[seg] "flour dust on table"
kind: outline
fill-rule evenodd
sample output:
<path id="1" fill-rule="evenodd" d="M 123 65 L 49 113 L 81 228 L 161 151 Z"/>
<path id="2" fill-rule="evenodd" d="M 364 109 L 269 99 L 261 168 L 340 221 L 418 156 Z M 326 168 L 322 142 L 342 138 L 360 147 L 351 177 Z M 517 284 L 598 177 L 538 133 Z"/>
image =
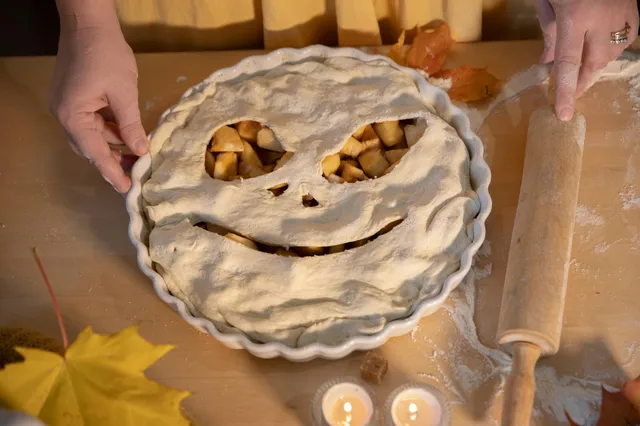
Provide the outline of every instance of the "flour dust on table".
<path id="1" fill-rule="evenodd" d="M 459 333 L 459 338 L 448 342 L 446 348 L 439 348 L 427 333 L 423 334 L 418 327 L 411 334 L 412 342 L 424 352 L 425 362 L 423 368 L 434 367 L 431 373 L 418 372 L 419 377 L 434 382 L 448 393 L 453 404 L 468 407 L 469 401 L 476 398 L 480 392 L 486 405 L 485 410 L 497 415 L 502 406 L 502 399 L 505 382 L 504 380 L 511 368 L 511 358 L 504 352 L 498 349 L 485 346 L 479 339 L 474 321 L 474 314 L 476 303 L 476 279 L 479 283 L 483 279 L 470 275 L 453 293 L 443 308 L 447 312 L 447 316 Z M 544 423 L 545 419 L 552 418 L 561 423 L 566 422 L 565 411 L 580 425 L 594 426 L 598 420 L 600 408 L 602 382 L 591 378 L 585 379 L 562 374 L 549 365 L 539 365 L 536 369 L 536 396 L 533 413 L 534 420 Z M 607 387 L 611 392 L 617 392 L 615 388 Z"/>
<path id="2" fill-rule="evenodd" d="M 425 362 L 423 369 L 433 368 L 432 372 L 418 372 L 418 376 L 436 383 L 447 391 L 454 403 L 466 406 L 476 393 L 481 392 L 486 403 L 486 411 L 493 410 L 496 415 L 500 412 L 505 378 L 511 367 L 511 358 L 501 350 L 486 346 L 480 341 L 474 321 L 474 312 L 476 305 L 476 284 L 491 275 L 493 265 L 486 260 L 491 254 L 490 241 L 486 240 L 476 256 L 475 276 L 469 276 L 451 295 L 444 307 L 448 317 L 457 330 L 459 338 L 448 342 L 445 346 L 438 346 L 428 334 L 417 327 L 411 334 L 412 342 L 423 351 Z M 584 426 L 594 426 L 598 421 L 602 395 L 601 386 L 614 393 L 617 389 L 604 385 L 603 380 L 624 380 L 624 377 L 614 377 L 611 372 L 595 377 L 580 378 L 560 373 L 550 365 L 544 365 L 544 359 L 536 369 L 536 398 L 533 413 L 534 421 L 543 423 L 551 418 L 560 423 L 568 423 L 565 412 L 577 423 Z M 477 132 L 491 112 L 530 89 L 548 84 L 551 68 L 545 65 L 537 65 L 516 75 L 506 82 L 501 93 L 493 102 L 484 106 L 459 105 L 469 117 L 473 130 Z M 628 96 L 637 109 L 640 104 L 640 79 L 634 76 L 640 75 L 640 55 L 626 51 L 620 59 L 608 65 L 600 77 L 601 81 L 612 80 L 629 80 Z M 583 238 L 589 238 L 593 230 L 605 225 L 605 218 L 590 206 L 579 203 L 576 214 L 576 226 L 582 229 Z M 622 202 L 621 211 L 635 209 L 637 198 L 633 188 L 626 187 L 619 195 Z M 635 352 L 639 346 L 635 343 L 629 343 L 627 364 L 633 363 Z M 585 267 L 573 259 L 572 266 L 579 269 Z M 621 108 L 612 104 L 612 113 Z M 596 250 L 606 250 L 605 246 L 596 246 Z M 629 168 L 627 172 L 635 172 L 635 168 Z"/>
<path id="3" fill-rule="evenodd" d="M 432 112 L 435 106 L 421 93 L 413 76 L 380 60 L 365 62 L 354 58 L 340 57 L 325 59 L 316 58 L 229 80 L 209 83 L 182 100 L 160 124 L 151 140 L 152 171 L 142 190 L 150 226 L 149 253 L 172 294 L 183 301 L 193 315 L 211 320 L 221 332 L 242 332 L 255 342 L 280 342 L 292 348 L 316 342 L 337 346 L 353 336 L 376 334 L 389 322 L 409 316 L 424 299 L 439 295 L 447 278 L 461 268 L 461 256 L 474 239 L 472 225 L 481 205 L 470 181 L 470 149 L 451 126 Z"/>
<path id="4" fill-rule="evenodd" d="M 461 103 L 457 105 L 465 112 L 470 119 L 472 130 L 478 131 L 491 112 L 502 105 L 520 96 L 526 91 L 535 87 L 547 85 L 550 80 L 553 65 L 547 64 L 538 64 L 516 74 L 506 82 L 498 96 L 491 102 L 485 105 L 473 106 Z M 598 81 L 620 80 L 624 79 L 629 80 L 630 84 L 628 91 L 628 96 L 634 103 L 634 111 L 640 111 L 640 53 L 625 50 L 619 59 L 608 64 L 600 74 Z M 620 109 L 619 104 L 613 104 L 611 110 Z"/>

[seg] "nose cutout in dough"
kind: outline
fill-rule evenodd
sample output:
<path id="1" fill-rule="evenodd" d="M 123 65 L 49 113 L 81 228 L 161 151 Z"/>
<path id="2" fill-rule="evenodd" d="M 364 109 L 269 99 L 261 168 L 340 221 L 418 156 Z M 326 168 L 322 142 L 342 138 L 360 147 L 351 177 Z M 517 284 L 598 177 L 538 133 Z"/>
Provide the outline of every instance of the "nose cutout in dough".
<path id="1" fill-rule="evenodd" d="M 302 196 L 302 203 L 304 207 L 314 207 L 319 206 L 319 202 L 310 194 L 307 194 Z"/>

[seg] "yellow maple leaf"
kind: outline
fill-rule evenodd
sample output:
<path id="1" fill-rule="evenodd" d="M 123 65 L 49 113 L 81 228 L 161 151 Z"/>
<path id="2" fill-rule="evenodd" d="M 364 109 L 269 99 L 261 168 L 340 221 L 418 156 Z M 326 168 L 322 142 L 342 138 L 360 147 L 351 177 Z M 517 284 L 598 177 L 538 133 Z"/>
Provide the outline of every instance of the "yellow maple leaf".
<path id="1" fill-rule="evenodd" d="M 50 426 L 101 425 L 135 426 L 152 425 L 188 425 L 189 421 L 180 413 L 180 403 L 189 393 L 172 389 L 147 379 L 143 371 L 172 349 L 173 345 L 154 345 L 139 336 L 137 326 L 133 326 L 111 335 L 95 334 L 88 326 L 68 348 L 64 357 L 52 352 L 27 348 L 15 348 L 25 358 L 24 362 L 10 364 L 0 371 L 0 400 L 7 408 L 26 412 L 40 419 Z"/>

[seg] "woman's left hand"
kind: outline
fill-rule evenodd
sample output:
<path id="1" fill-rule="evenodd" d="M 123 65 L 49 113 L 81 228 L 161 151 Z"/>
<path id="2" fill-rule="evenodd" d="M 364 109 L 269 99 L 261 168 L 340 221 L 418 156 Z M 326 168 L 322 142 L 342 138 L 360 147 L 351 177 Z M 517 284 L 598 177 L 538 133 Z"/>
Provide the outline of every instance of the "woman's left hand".
<path id="1" fill-rule="evenodd" d="M 541 27 L 544 33 L 545 49 L 540 62 L 547 63 L 553 61 L 556 78 L 555 111 L 560 120 L 567 121 L 572 118 L 575 110 L 575 100 L 591 86 L 595 83 L 602 69 L 611 61 L 619 57 L 623 50 L 638 36 L 638 8 L 636 0 L 535 0 Z M 626 42 L 618 44 L 611 43 L 611 33 L 624 29 L 628 23 L 629 28 Z"/>

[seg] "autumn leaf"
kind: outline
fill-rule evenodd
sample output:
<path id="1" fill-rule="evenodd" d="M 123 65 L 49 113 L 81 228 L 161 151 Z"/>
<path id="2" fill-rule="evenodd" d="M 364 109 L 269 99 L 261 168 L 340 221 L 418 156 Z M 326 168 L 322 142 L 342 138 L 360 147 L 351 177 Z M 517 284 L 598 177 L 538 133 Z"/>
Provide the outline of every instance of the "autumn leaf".
<path id="1" fill-rule="evenodd" d="M 608 392 L 603 386 L 602 391 L 602 402 L 600 416 L 596 426 L 635 425 L 640 424 L 640 417 L 629 400 L 624 396 L 622 392 Z"/>
<path id="2" fill-rule="evenodd" d="M 406 62 L 409 67 L 421 69 L 431 76 L 441 69 L 445 61 L 447 56 L 453 45 L 453 41 L 451 37 L 450 26 L 445 22 L 433 30 L 418 30 L 411 46 L 406 53 Z"/>
<path id="3" fill-rule="evenodd" d="M 10 409 L 23 411 L 37 417 L 50 426 L 63 425 L 137 426 L 146 425 L 189 425 L 180 412 L 180 403 L 189 392 L 173 390 L 147 379 L 143 371 L 172 349 L 172 345 L 153 345 L 140 337 L 136 326 L 132 326 L 112 335 L 95 334 L 90 327 L 86 328 L 68 348 L 64 357 L 56 353 L 30 348 L 14 348 L 25 358 L 24 362 L 9 364 L 0 372 L 0 401 Z"/>
<path id="4" fill-rule="evenodd" d="M 635 426 L 640 425 L 640 412 L 635 410 L 633 402 L 639 402 L 628 399 L 630 394 L 639 390 L 630 391 L 626 383 L 623 387 L 623 392 L 609 392 L 602 386 L 602 399 L 599 419 L 595 426 Z M 572 420 L 565 410 L 565 415 L 569 421 L 570 426 L 580 426 Z M 638 385 L 631 382 L 633 387 L 640 385 L 640 378 L 635 381 Z M 638 396 L 635 392 L 633 395 Z"/>
<path id="5" fill-rule="evenodd" d="M 484 68 L 471 68 L 465 65 L 451 69 L 440 71 L 432 77 L 446 79 L 451 78 L 451 87 L 448 91 L 449 96 L 453 101 L 466 102 L 474 102 L 483 100 L 497 95 L 501 87 L 501 82 Z"/>
<path id="6" fill-rule="evenodd" d="M 398 64 L 402 66 L 406 66 L 406 54 L 404 49 L 405 37 L 405 31 L 403 30 L 399 37 L 397 42 L 391 47 L 389 52 L 387 56 Z"/>
<path id="7" fill-rule="evenodd" d="M 640 375 L 635 380 L 629 381 L 624 384 L 621 389 L 621 392 L 634 407 L 638 415 L 640 416 Z"/>
<path id="8" fill-rule="evenodd" d="M 80 333 L 76 341 L 69 345 L 60 309 L 51 284 L 35 247 L 33 255 L 51 297 L 62 337 L 62 348 L 36 333 L 21 329 L 5 330 L 4 336 L 15 343 L 9 348 L 0 345 L 3 355 L 10 355 L 3 361 L 7 364 L 0 371 L 0 406 L 11 410 L 24 412 L 40 419 L 50 426 L 99 426 L 190 425 L 180 412 L 180 403 L 189 393 L 171 389 L 147 379 L 144 374 L 145 370 L 172 349 L 172 345 L 154 345 L 140 337 L 136 325 L 111 335 L 95 334 L 89 326 Z"/>
<path id="9" fill-rule="evenodd" d="M 570 426 L 580 426 L 572 420 L 572 419 L 566 410 L 564 412 L 565 416 L 567 419 Z"/>

